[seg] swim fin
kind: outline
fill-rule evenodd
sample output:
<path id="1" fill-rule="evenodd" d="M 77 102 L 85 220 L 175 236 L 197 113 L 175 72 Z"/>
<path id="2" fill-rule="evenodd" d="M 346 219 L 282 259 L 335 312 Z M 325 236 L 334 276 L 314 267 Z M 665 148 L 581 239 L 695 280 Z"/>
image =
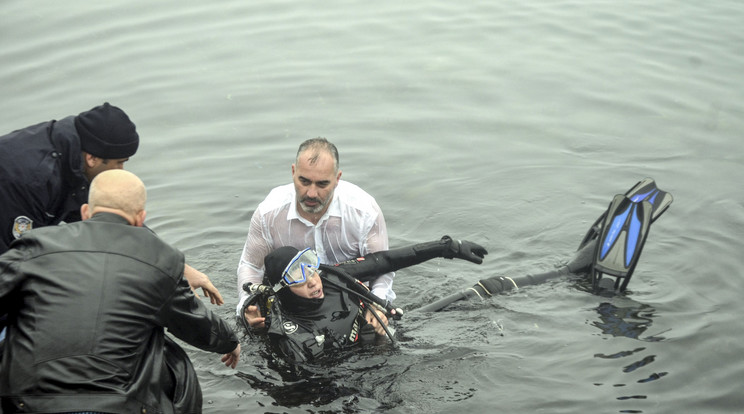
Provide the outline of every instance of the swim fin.
<path id="1" fill-rule="evenodd" d="M 625 194 L 633 202 L 647 201 L 652 205 L 651 222 L 652 223 L 670 206 L 673 200 L 672 195 L 657 188 L 655 181 L 651 178 L 646 178 L 640 181 Z"/>
<path id="2" fill-rule="evenodd" d="M 592 279 L 594 288 L 598 288 L 603 275 L 610 275 L 616 277 L 614 288 L 624 291 L 627 286 L 644 245 L 650 224 L 663 214 L 673 201 L 672 195 L 657 188 L 654 180 L 646 177 L 635 185 L 623 195 L 616 195 L 606 211 L 598 218 L 589 230 L 580 244 L 579 249 L 596 240 L 595 252 L 591 270 Z"/>
<path id="3" fill-rule="evenodd" d="M 616 195 L 608 208 L 601 230 L 595 252 L 593 265 L 591 270 L 593 284 L 596 289 L 604 273 L 617 278 L 614 287 L 621 291 L 625 290 L 636 265 L 645 242 L 652 219 L 653 205 L 649 202 L 644 200 L 636 202 L 624 195 Z"/>
<path id="4" fill-rule="evenodd" d="M 655 181 L 651 178 L 643 178 L 624 194 L 633 202 L 647 201 L 652 204 L 651 224 L 667 210 L 673 200 L 672 195 L 657 188 Z M 577 250 L 581 250 L 586 244 L 598 237 L 602 230 L 602 224 L 605 220 L 609 211 L 607 210 L 601 214 L 588 231 L 579 246 Z"/>

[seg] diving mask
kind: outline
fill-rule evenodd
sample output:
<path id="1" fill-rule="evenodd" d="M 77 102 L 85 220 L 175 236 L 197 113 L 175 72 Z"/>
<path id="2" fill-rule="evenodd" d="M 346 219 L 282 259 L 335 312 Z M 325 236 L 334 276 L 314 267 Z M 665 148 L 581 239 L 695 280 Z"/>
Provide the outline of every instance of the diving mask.
<path id="1" fill-rule="evenodd" d="M 311 248 L 307 248 L 296 254 L 284 270 L 282 274 L 282 284 L 286 286 L 298 285 L 307 282 L 314 274 L 318 269 L 320 264 L 320 260 L 316 253 Z"/>

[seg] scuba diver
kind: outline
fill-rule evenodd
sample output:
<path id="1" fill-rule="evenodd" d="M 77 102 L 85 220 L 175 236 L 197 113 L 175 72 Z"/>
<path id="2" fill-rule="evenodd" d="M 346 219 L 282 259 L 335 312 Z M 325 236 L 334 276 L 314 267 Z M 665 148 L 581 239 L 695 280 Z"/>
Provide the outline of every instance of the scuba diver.
<path id="1" fill-rule="evenodd" d="M 251 337 L 256 327 L 266 326 L 266 334 L 273 349 L 290 362 L 312 362 L 325 355 L 374 338 L 378 335 L 387 335 L 394 341 L 386 313 L 395 318 L 402 316 L 401 309 L 394 309 L 390 303 L 373 295 L 364 283 L 386 273 L 418 264 L 437 257 L 450 259 L 457 258 L 480 264 L 487 253 L 485 248 L 473 242 L 456 240 L 444 235 L 440 240 L 372 253 L 360 258 L 333 265 L 321 264 L 316 253 L 309 248 L 299 251 L 293 247 L 286 246 L 277 249 L 266 256 L 263 284 L 258 285 L 247 283 L 242 287 L 250 294 L 241 311 L 247 318 L 237 317 Z M 245 320 L 251 321 L 252 328 Z"/>
<path id="2" fill-rule="evenodd" d="M 291 362 L 312 361 L 331 349 L 342 349 L 359 342 L 372 330 L 378 333 L 382 330 L 395 342 L 381 308 L 396 319 L 402 317 L 402 311 L 370 293 L 363 283 L 383 273 L 407 267 L 438 257 L 463 259 L 479 264 L 487 252 L 482 246 L 466 241 L 460 242 L 444 236 L 441 240 L 398 249 L 379 252 L 333 266 L 322 265 L 310 249 L 300 251 L 284 246 L 266 256 L 264 280 L 262 285 L 247 284 L 242 287 L 251 295 L 242 308 L 245 318 L 239 318 L 250 335 L 255 327 L 266 325 L 270 343 Z M 617 194 L 606 209 L 592 225 L 581 242 L 573 258 L 565 265 L 547 272 L 516 277 L 494 276 L 481 280 L 476 284 L 413 311 L 418 312 L 437 312 L 457 301 L 473 298 L 488 298 L 497 294 L 571 274 L 589 274 L 596 293 L 624 292 L 637 265 L 651 225 L 666 211 L 673 201 L 672 194 L 658 189 L 653 178 L 644 178 L 624 194 Z"/>

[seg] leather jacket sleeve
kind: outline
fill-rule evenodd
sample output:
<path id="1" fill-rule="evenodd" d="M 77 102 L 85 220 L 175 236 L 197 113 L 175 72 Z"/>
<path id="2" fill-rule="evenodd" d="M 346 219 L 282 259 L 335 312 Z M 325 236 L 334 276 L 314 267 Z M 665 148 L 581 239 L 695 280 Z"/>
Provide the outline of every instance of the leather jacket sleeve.
<path id="1" fill-rule="evenodd" d="M 221 318 L 206 307 L 191 291 L 185 279 L 181 278 L 175 293 L 168 304 L 162 308 L 160 318 L 163 325 L 176 337 L 202 350 L 219 353 L 228 353 L 234 350 L 239 341 L 231 327 Z"/>
<path id="2" fill-rule="evenodd" d="M 19 262 L 24 258 L 24 252 L 20 249 L 16 249 L 0 255 L 0 315 L 10 312 L 16 305 L 11 306 L 9 295 L 23 280 L 24 276 L 19 267 Z M 19 246 L 28 240 L 24 239 L 17 242 Z"/>

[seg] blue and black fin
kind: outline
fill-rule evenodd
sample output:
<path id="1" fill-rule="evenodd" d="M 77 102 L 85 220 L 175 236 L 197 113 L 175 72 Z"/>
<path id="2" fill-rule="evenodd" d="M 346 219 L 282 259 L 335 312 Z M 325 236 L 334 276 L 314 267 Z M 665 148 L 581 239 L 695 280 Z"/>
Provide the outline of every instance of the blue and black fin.
<path id="1" fill-rule="evenodd" d="M 621 291 L 625 290 L 639 258 L 648 233 L 652 219 L 653 204 L 644 200 L 637 202 L 624 195 L 616 195 L 608 208 L 598 239 L 591 272 L 594 287 L 597 288 L 603 275 L 609 275 L 617 278 L 614 287 Z"/>
<path id="2" fill-rule="evenodd" d="M 673 200 L 672 195 L 657 188 L 655 181 L 651 178 L 645 178 L 639 182 L 624 195 L 634 202 L 648 201 L 652 205 L 651 222 L 652 223 L 670 206 Z"/>
<path id="3" fill-rule="evenodd" d="M 634 202 L 648 201 L 652 205 L 651 224 L 667 210 L 673 200 L 672 195 L 657 188 L 655 181 L 651 178 L 645 178 L 637 183 L 630 189 L 624 195 Z M 577 250 L 581 250 L 586 244 L 597 238 L 602 230 L 602 225 L 606 218 L 609 210 L 605 210 L 596 220 L 590 228 L 581 242 Z"/>
<path id="4" fill-rule="evenodd" d="M 594 288 L 597 289 L 603 276 L 608 275 L 616 278 L 613 288 L 623 291 L 627 286 L 643 247 L 650 225 L 667 210 L 673 200 L 672 195 L 657 188 L 654 180 L 646 177 L 635 185 L 623 195 L 616 195 L 606 211 L 598 218 L 589 230 L 580 244 L 579 249 L 596 240 L 594 259 L 590 269 Z"/>

